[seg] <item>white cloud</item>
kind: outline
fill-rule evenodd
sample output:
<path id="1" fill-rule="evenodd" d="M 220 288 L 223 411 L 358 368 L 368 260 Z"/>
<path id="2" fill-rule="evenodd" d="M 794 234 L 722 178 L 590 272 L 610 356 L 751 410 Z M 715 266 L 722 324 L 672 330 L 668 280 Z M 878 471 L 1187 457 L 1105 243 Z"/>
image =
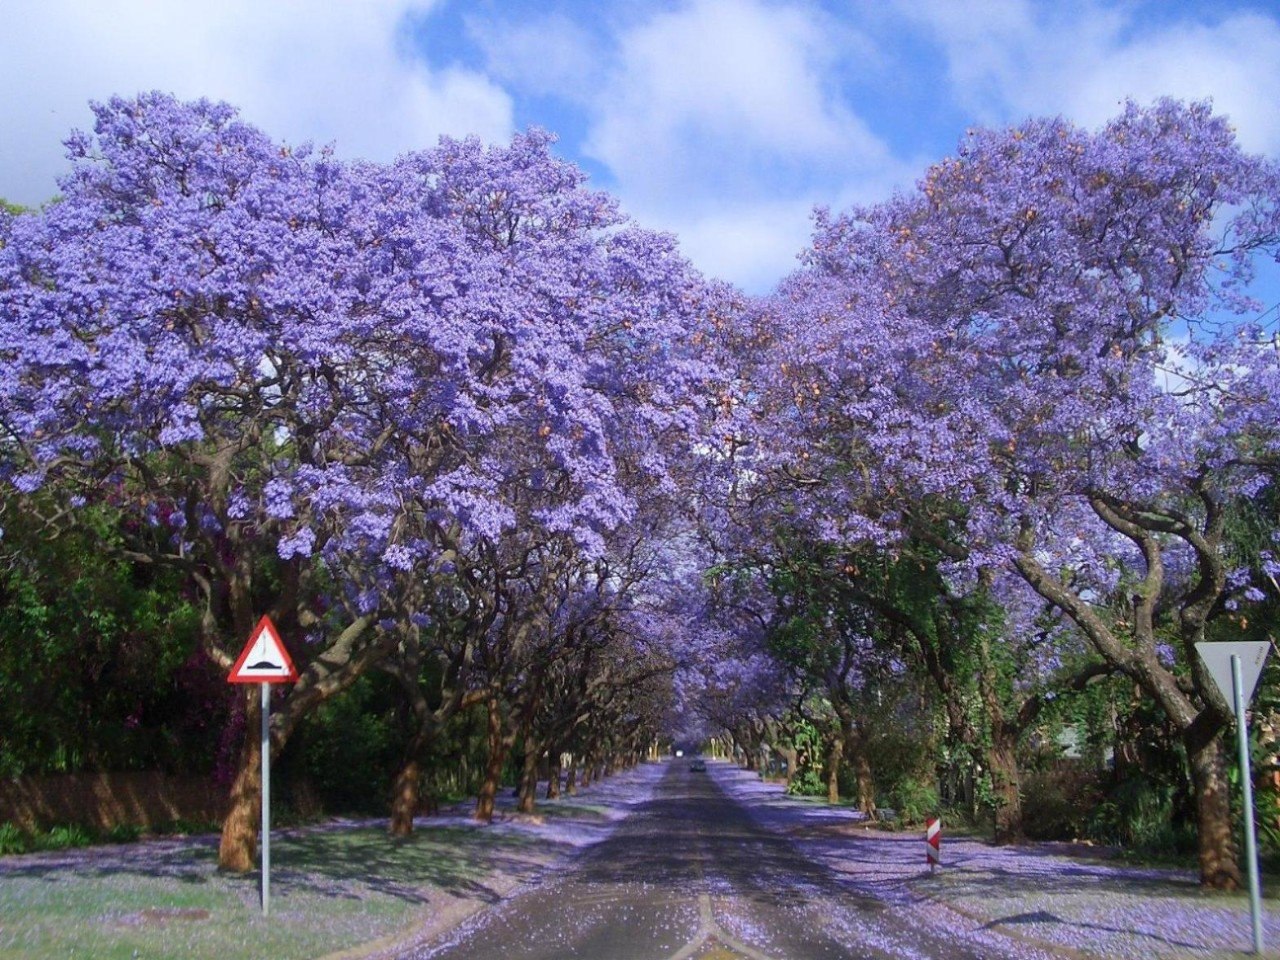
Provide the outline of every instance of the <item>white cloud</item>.
<path id="1" fill-rule="evenodd" d="M 1214 26 L 1185 25 L 1156 32 L 1141 41 L 1102 50 L 1091 73 L 1068 88 L 1067 111 L 1094 126 L 1117 112 L 1117 102 L 1127 96 L 1146 103 L 1164 94 L 1186 99 L 1213 98 L 1215 110 L 1230 117 L 1244 148 L 1257 152 L 1280 154 L 1280 113 L 1275 109 L 1280 83 L 1280 25 L 1273 19 L 1252 15 L 1239 15 Z"/>
<path id="2" fill-rule="evenodd" d="M 830 28 L 811 11 L 744 0 L 697 0 L 673 12 L 659 14 L 621 36 L 616 66 L 596 101 L 596 113 L 586 149 L 634 190 L 644 191 L 650 200 L 690 181 L 712 188 L 722 195 L 750 195 L 765 173 L 776 174 L 779 165 L 829 170 L 834 166 L 868 168 L 888 157 L 884 145 L 839 99 L 827 82 L 832 57 L 841 52 Z"/>
<path id="3" fill-rule="evenodd" d="M 800 267 L 798 256 L 811 243 L 813 210 L 820 205 L 843 211 L 853 205 L 875 203 L 890 195 L 894 189 L 907 186 L 924 163 L 889 163 L 876 172 L 850 178 L 845 184 L 832 187 L 828 192 L 818 189 L 787 197 L 717 203 L 709 201 L 682 205 L 659 202 L 651 205 L 626 204 L 626 211 L 646 226 L 675 233 L 682 253 L 707 275 L 730 281 L 752 294 L 764 294 L 774 287 L 780 278 Z"/>
<path id="4" fill-rule="evenodd" d="M 38 203 L 54 193 L 54 176 L 64 169 L 61 142 L 72 128 L 91 126 L 86 102 L 158 88 L 186 98 L 226 99 L 272 136 L 293 141 L 337 142 L 340 155 L 389 159 L 402 151 L 432 145 L 441 133 L 475 133 L 487 139 L 506 139 L 513 129 L 511 97 L 483 75 L 458 69 L 437 70 L 408 54 L 401 35 L 408 16 L 427 13 L 437 0 L 368 0 L 329 4 L 292 1 L 227 0 L 206 4 L 136 0 L 30 0 L 6 11 L 0 45 L 0 110 L 0 195 L 19 202 Z"/>
<path id="5" fill-rule="evenodd" d="M 953 97 L 987 123 L 1003 123 L 1031 114 L 1061 113 L 1086 126 L 1095 127 L 1116 115 L 1126 97 L 1143 104 L 1166 95 L 1188 100 L 1212 98 L 1217 111 L 1230 116 L 1246 149 L 1280 154 L 1280 113 L 1273 108 L 1280 84 L 1280 22 L 1258 14 L 1240 13 L 1215 20 L 1187 19 L 1158 23 L 1136 22 L 1135 9 L 1088 2 L 1054 5 L 1031 4 L 1025 0 L 990 0 L 980 6 L 899 0 L 899 14 L 928 28 L 946 53 Z"/>
<path id="6" fill-rule="evenodd" d="M 733 280 L 750 293 L 762 293 L 773 286 L 779 276 L 798 266 L 797 255 L 810 241 L 812 203 L 800 201 L 763 202 L 755 205 L 733 204 L 702 215 L 686 217 L 664 212 L 643 218 L 646 224 L 659 224 L 677 234 L 682 252 L 707 275 Z"/>
<path id="7" fill-rule="evenodd" d="M 676 232 L 684 252 L 706 273 L 736 282 L 750 291 L 762 291 L 796 266 L 796 256 L 810 239 L 812 206 L 848 191 L 850 182 L 883 185 L 902 171 L 886 146 L 844 102 L 835 81 L 851 59 L 876 57 L 861 36 L 810 7 L 744 0 L 694 0 L 631 25 L 616 36 L 616 55 L 603 81 L 584 104 L 589 118 L 585 152 L 609 168 L 624 206 L 643 224 Z"/>

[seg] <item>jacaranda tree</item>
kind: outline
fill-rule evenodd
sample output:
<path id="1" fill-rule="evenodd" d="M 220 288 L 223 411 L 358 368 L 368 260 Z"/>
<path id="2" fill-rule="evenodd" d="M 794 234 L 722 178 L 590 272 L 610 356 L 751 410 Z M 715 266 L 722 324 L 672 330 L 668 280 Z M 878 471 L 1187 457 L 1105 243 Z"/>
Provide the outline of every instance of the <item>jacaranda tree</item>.
<path id="1" fill-rule="evenodd" d="M 1273 343 L 1250 322 L 1219 323 L 1225 311 L 1257 310 L 1240 295 L 1256 257 L 1275 255 L 1280 174 L 1275 164 L 1242 153 L 1228 124 L 1204 106 L 1163 101 L 1146 110 L 1133 106 L 1095 134 L 1058 120 L 1032 121 L 1009 130 L 972 132 L 957 155 L 931 168 L 912 193 L 840 216 L 820 214 L 807 268 L 779 291 L 789 333 L 776 353 L 791 445 L 779 444 L 780 466 L 815 490 L 808 509 L 826 514 L 818 527 L 831 539 L 893 548 L 910 536 L 931 543 L 949 562 L 948 577 L 964 585 L 1007 569 L 1074 622 L 1100 658 L 1158 702 L 1186 753 L 1196 803 L 1201 882 L 1225 888 L 1239 883 L 1219 735 L 1230 714 L 1193 652 L 1226 601 L 1249 593 L 1226 563 L 1223 534 L 1231 497 L 1269 483 L 1277 466 L 1279 365 Z"/>
<path id="2" fill-rule="evenodd" d="M 213 660 L 227 666 L 260 613 L 272 613 L 304 673 L 273 707 L 273 751 L 280 749 L 304 714 L 398 648 L 406 621 L 428 626 L 431 608 L 411 609 L 423 583 L 443 583 L 456 574 L 450 550 L 481 551 L 523 520 L 591 555 L 634 508 L 631 471 L 662 487 L 669 453 L 695 441 L 707 371 L 690 346 L 713 297 L 665 238 L 627 224 L 608 197 L 585 189 L 581 172 L 550 155 L 550 138 L 535 130 L 500 148 L 452 139 L 390 165 L 336 162 L 327 152 L 279 145 L 222 105 L 152 94 L 95 106 L 95 131 L 69 140 L 74 169 L 62 182 L 60 203 L 0 222 L 0 472 L 18 492 L 53 491 L 72 519 L 77 505 L 110 495 L 165 532 L 158 550 L 134 546 L 135 562 L 171 565 L 184 574 L 202 612 L 201 642 Z M 258 784 L 256 736 L 246 737 L 219 860 L 229 870 L 251 868 Z"/>

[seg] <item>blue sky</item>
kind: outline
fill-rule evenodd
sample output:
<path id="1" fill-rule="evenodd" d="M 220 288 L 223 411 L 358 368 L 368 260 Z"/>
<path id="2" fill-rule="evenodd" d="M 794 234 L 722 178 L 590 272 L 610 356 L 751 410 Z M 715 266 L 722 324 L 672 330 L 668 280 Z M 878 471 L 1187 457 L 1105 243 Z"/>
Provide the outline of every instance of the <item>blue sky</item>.
<path id="1" fill-rule="evenodd" d="M 684 250 L 704 271 L 760 293 L 789 271 L 808 236 L 811 207 L 873 201 L 913 182 L 927 164 L 949 153 L 970 125 L 1006 125 L 1032 114 L 1061 114 L 1092 128 L 1114 114 L 1123 98 L 1212 97 L 1250 150 L 1280 156 L 1280 14 L 1270 2 L 1124 2 L 1001 0 L 595 0 L 352 0 L 348 2 L 231 0 L 200 4 L 167 0 L 6 0 L 0 49 L 0 197 L 34 205 L 54 194 L 66 132 L 89 124 L 87 101 L 151 88 L 227 100 L 277 139 L 336 143 L 339 154 L 383 159 L 434 143 L 441 132 L 500 140 L 531 124 L 558 133 L 560 153 L 587 169 L 594 185 L 612 191 L 642 224 L 676 233 Z"/>

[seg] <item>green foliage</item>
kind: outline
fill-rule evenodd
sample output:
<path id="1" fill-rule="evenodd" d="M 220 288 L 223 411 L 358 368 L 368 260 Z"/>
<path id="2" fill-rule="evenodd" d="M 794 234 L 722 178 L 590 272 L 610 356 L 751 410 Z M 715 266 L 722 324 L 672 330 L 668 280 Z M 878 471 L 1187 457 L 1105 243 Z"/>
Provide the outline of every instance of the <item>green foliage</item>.
<path id="1" fill-rule="evenodd" d="M 1188 819 L 1175 817 L 1173 788 L 1140 778 L 1131 778 L 1114 788 L 1087 820 L 1086 828 L 1089 838 L 1099 842 L 1117 845 L 1145 855 L 1177 855 L 1190 853 L 1196 849 L 1195 824 Z"/>
<path id="2" fill-rule="evenodd" d="M 107 843 L 119 844 L 136 842 L 142 834 L 142 828 L 134 824 L 118 824 L 102 834 L 100 839 Z"/>
<path id="3" fill-rule="evenodd" d="M 1276 625 L 1280 620 L 1280 586 L 1264 569 L 1264 556 L 1277 554 L 1277 518 L 1280 514 L 1280 485 L 1272 484 L 1254 496 L 1237 498 L 1230 503 L 1227 520 L 1225 551 L 1229 568 L 1249 571 L 1248 582 L 1261 589 L 1261 599 L 1254 603 L 1242 602 L 1239 593 L 1220 615 L 1210 620 L 1207 639 L 1214 641 L 1258 640 L 1274 642 Z M 1280 706 L 1280 667 L 1274 654 L 1269 660 L 1253 706 L 1257 710 Z"/>
<path id="4" fill-rule="evenodd" d="M 823 769 L 823 751 L 822 734 L 814 723 L 808 720 L 800 720 L 794 726 L 791 733 L 791 741 L 796 753 L 796 768 L 793 772 L 788 787 L 788 793 L 800 796 L 825 796 L 828 791 Z"/>
<path id="5" fill-rule="evenodd" d="M 938 814 L 940 801 L 937 788 L 934 781 L 909 777 L 899 780 L 892 791 L 886 794 L 887 805 L 893 808 L 901 822 L 908 825 L 922 823 L 929 817 Z"/>
<path id="6" fill-rule="evenodd" d="M 936 779 L 934 772 L 935 758 L 930 740 L 916 731 L 890 730 L 870 743 L 869 756 L 880 806 L 894 806 L 890 799 L 913 790 L 912 783 L 933 783 Z"/>
<path id="7" fill-rule="evenodd" d="M 124 516 L 112 507 L 78 507 L 74 526 L 49 530 L 37 518 L 52 509 L 51 492 L 33 500 L 0 502 L 5 535 L 0 540 L 0 758 L 0 777 L 85 769 L 188 768 L 212 757 L 212 736 L 203 745 L 178 737 L 182 719 L 202 703 L 181 682 L 181 671 L 195 649 L 198 613 L 170 574 L 126 561 L 120 553 Z"/>
<path id="8" fill-rule="evenodd" d="M 1253 777 L 1256 836 L 1260 855 L 1269 859 L 1280 857 L 1280 788 L 1273 763 L 1279 745 L 1268 736 L 1263 736 L 1255 722 L 1250 728 L 1251 766 Z M 1239 767 L 1236 758 L 1238 750 L 1235 729 L 1231 728 L 1224 733 L 1225 748 L 1227 752 L 1227 771 L 1233 815 L 1238 831 L 1243 829 L 1243 796 L 1240 784 Z M 1275 695 L 1274 690 L 1260 691 L 1254 702 L 1271 700 Z M 1274 655 L 1268 662 L 1260 687 L 1266 682 L 1273 669 Z M 1269 711 L 1274 717 L 1275 706 L 1268 703 Z"/>
<path id="9" fill-rule="evenodd" d="M 41 851 L 55 851 L 92 845 L 98 842 L 120 842 L 110 839 L 110 834 L 100 836 L 80 825 L 57 825 L 45 830 L 29 834 L 10 822 L 0 824 L 0 855 L 16 854 Z"/>
<path id="10" fill-rule="evenodd" d="M 800 771 L 797 775 L 793 776 L 787 788 L 789 794 L 797 796 L 827 796 L 827 785 L 820 772 L 811 767 Z"/>
<path id="11" fill-rule="evenodd" d="M 35 841 L 36 849 L 41 850 L 53 851 L 93 845 L 95 841 L 94 835 L 86 828 L 76 825 L 64 825 L 50 828 L 47 832 L 35 835 Z"/>
<path id="12" fill-rule="evenodd" d="M 1255 795 L 1255 807 L 1258 845 L 1262 855 L 1272 858 L 1280 855 L 1280 794 L 1272 784 L 1266 788 L 1258 790 Z"/>
<path id="13" fill-rule="evenodd" d="M 388 809 L 392 779 L 402 758 L 406 738 L 405 727 L 397 715 L 394 685 L 383 675 L 367 675 L 359 679 L 347 690 L 326 702 L 304 721 L 296 742 L 286 754 L 282 780 L 304 781 L 317 792 L 326 810 L 336 812 L 382 814 Z"/>
<path id="14" fill-rule="evenodd" d="M 10 822 L 2 822 L 0 826 L 0 856 L 26 852 L 30 849 L 27 837 L 17 826 Z"/>
<path id="15" fill-rule="evenodd" d="M 1108 790 L 1100 775 L 1081 764 L 1063 764 L 1031 773 L 1023 780 L 1026 835 L 1033 839 L 1070 840 L 1084 839 L 1101 844 L 1121 847 L 1128 853 L 1145 858 L 1179 858 L 1192 853 L 1197 846 L 1193 819 L 1178 814 L 1177 786 L 1135 775 Z"/>
<path id="16" fill-rule="evenodd" d="M 473 797 L 478 791 L 487 752 L 486 728 L 487 714 L 483 704 L 478 704 L 468 710 L 454 716 L 441 733 L 424 765 L 423 776 L 425 797 L 433 797 L 442 802 Z"/>

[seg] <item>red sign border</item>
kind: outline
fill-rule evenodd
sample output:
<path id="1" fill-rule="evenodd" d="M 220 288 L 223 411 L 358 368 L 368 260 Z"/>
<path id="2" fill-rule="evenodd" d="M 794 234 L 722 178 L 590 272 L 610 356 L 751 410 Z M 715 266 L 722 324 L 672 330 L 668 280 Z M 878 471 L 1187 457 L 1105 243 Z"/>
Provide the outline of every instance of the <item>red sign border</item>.
<path id="1" fill-rule="evenodd" d="M 258 622 L 235 663 L 228 677 L 228 683 L 239 683 L 270 684 L 296 682 L 300 676 L 274 625 L 268 615 L 264 614 Z M 261 677 L 257 676 L 247 677 L 238 675 L 259 637 L 264 630 L 280 654 L 285 666 L 289 672 L 288 676 Z"/>

